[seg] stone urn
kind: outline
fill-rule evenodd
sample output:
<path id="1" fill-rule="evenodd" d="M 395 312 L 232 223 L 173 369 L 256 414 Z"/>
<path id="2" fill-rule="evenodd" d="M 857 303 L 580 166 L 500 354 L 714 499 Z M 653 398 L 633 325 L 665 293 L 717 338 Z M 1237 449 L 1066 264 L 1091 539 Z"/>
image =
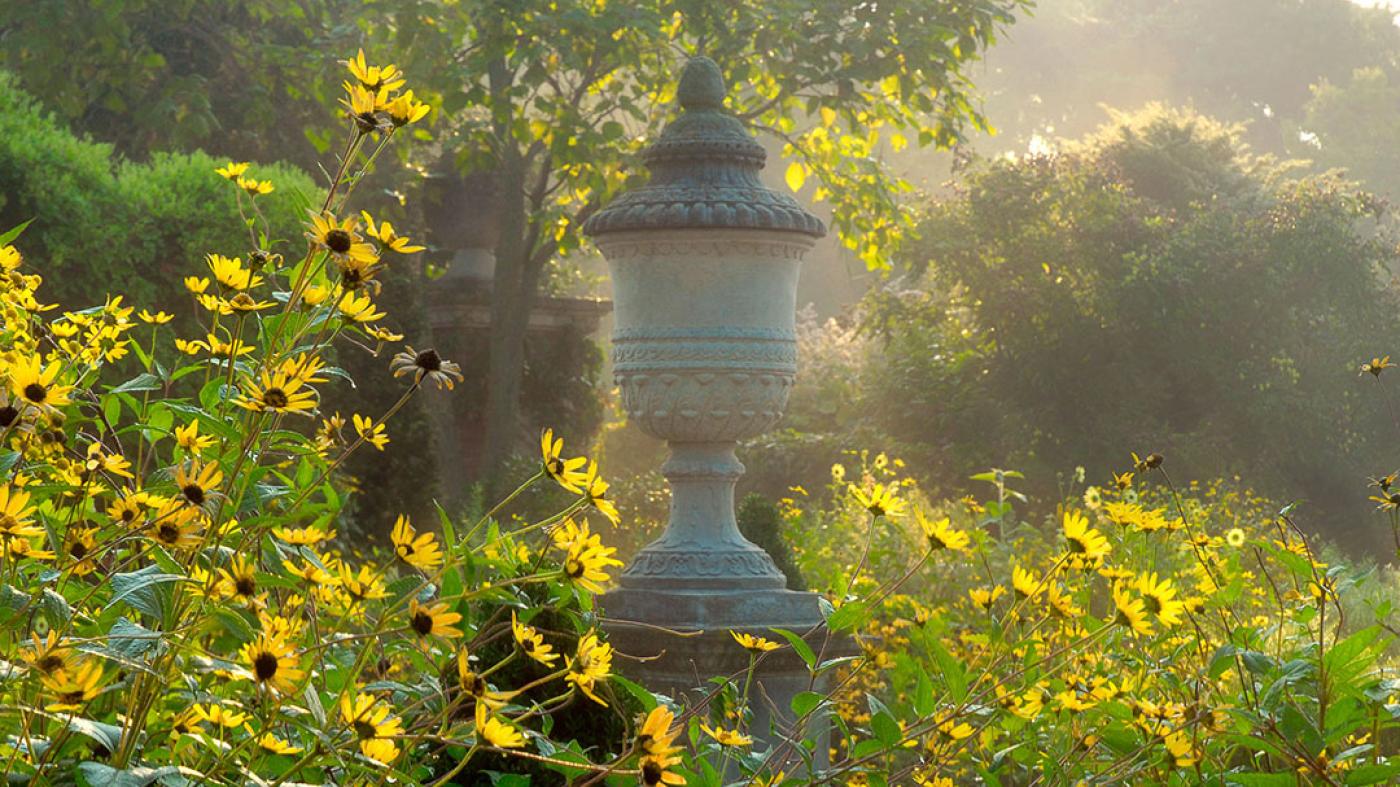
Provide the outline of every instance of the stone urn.
<path id="1" fill-rule="evenodd" d="M 808 636 L 820 648 L 825 634 L 817 595 L 784 589 L 786 580 L 767 553 L 741 536 L 735 517 L 734 485 L 745 469 L 735 456 L 736 442 L 762 434 L 780 421 L 797 369 L 795 314 L 798 273 L 804 256 L 826 229 L 788 195 L 769 190 L 758 178 L 767 154 L 737 119 L 723 108 L 725 89 L 719 67 L 703 56 L 687 63 L 676 92 L 681 112 L 642 156 L 652 178 L 646 186 L 622 194 L 583 226 L 609 262 L 614 292 L 613 368 L 628 418 L 647 433 L 667 441 L 671 456 L 661 469 L 672 490 L 669 522 L 663 534 L 636 555 L 620 575 L 618 588 L 602 596 L 602 606 L 613 643 L 622 653 L 649 658 L 631 671 L 652 690 L 684 694 L 713 676 L 743 672 L 749 656 L 730 636 L 731 629 L 783 641 L 770 630 L 781 627 Z M 789 647 L 765 656 L 757 672 L 753 730 L 774 740 L 782 736 L 788 697 L 810 687 L 806 668 Z"/>

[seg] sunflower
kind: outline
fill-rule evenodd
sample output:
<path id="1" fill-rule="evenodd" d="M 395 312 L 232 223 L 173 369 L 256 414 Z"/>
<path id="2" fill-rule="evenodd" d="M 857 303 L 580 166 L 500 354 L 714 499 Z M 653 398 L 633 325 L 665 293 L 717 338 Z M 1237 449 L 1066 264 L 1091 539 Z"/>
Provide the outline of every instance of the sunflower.
<path id="1" fill-rule="evenodd" d="M 567 491 L 577 494 L 583 493 L 582 485 L 587 475 L 583 468 L 588 462 L 587 458 L 582 456 L 569 459 L 562 458 L 563 440 L 555 437 L 552 429 L 547 428 L 542 432 L 541 439 L 542 471 Z"/>
<path id="2" fill-rule="evenodd" d="M 747 633 L 730 630 L 731 637 L 742 647 L 753 653 L 762 653 L 774 651 L 780 648 L 779 644 L 770 640 Z"/>
<path id="3" fill-rule="evenodd" d="M 58 673 L 75 669 L 77 665 L 73 651 L 62 644 L 59 633 L 51 629 L 42 640 L 37 633 L 31 634 L 33 647 L 26 646 L 19 651 L 20 660 L 41 676 L 53 676 Z"/>
<path id="4" fill-rule="evenodd" d="M 513 609 L 511 618 L 513 635 L 517 644 L 529 658 L 547 667 L 552 667 L 555 661 L 559 658 L 559 654 L 553 652 L 553 647 L 545 642 L 541 634 L 537 630 L 530 626 L 519 622 Z"/>
<path id="5" fill-rule="evenodd" d="M 48 704 L 47 711 L 79 711 L 83 704 L 95 698 L 101 693 L 103 673 L 102 667 L 97 659 L 90 658 L 82 660 L 75 669 L 60 669 L 41 676 L 42 686 L 55 697 L 56 702 Z"/>
<path id="6" fill-rule="evenodd" d="M 82 525 L 73 525 L 67 531 L 65 538 L 65 553 L 74 560 L 73 573 L 79 576 L 85 576 L 96 570 L 96 565 L 90 557 L 92 552 L 96 545 L 95 528 Z"/>
<path id="7" fill-rule="evenodd" d="M 68 394 L 72 386 L 55 385 L 54 381 L 61 367 L 59 361 L 53 361 L 46 367 L 42 366 L 40 356 L 36 354 L 23 359 L 11 365 L 8 370 L 12 395 L 19 401 L 47 411 L 70 403 Z"/>
<path id="8" fill-rule="evenodd" d="M 601 583 L 608 582 L 610 578 L 605 570 L 610 566 L 623 566 L 622 562 L 610 556 L 616 552 L 616 548 L 602 546 L 600 537 L 595 534 L 591 538 L 577 540 L 570 545 L 563 561 L 562 570 L 567 579 L 592 593 L 600 594 L 604 591 Z"/>
<path id="9" fill-rule="evenodd" d="M 1107 538 L 1094 528 L 1089 527 L 1088 519 L 1079 511 L 1068 509 L 1063 514 L 1062 520 L 1063 532 L 1067 541 L 1072 565 L 1076 567 L 1085 567 L 1099 563 L 1110 553 L 1111 549 Z"/>
<path id="10" fill-rule="evenodd" d="M 341 720 L 356 734 L 361 751 L 365 756 L 385 764 L 392 762 L 400 753 L 392 738 L 403 734 L 404 730 L 401 720 L 392 714 L 391 708 L 372 695 L 363 693 L 347 693 L 341 695 L 340 710 Z"/>
<path id="11" fill-rule="evenodd" d="M 143 492 L 135 491 L 129 491 L 114 500 L 106 509 L 106 513 L 114 520 L 129 526 L 136 526 L 143 518 L 143 512 L 150 496 Z"/>
<path id="12" fill-rule="evenodd" d="M 525 746 L 525 738 L 515 727 L 499 721 L 495 716 L 484 718 L 484 723 L 477 724 L 476 728 L 479 738 L 491 746 L 504 749 L 519 748 Z"/>
<path id="13" fill-rule="evenodd" d="M 32 516 L 34 510 L 27 506 L 31 495 L 21 489 L 8 484 L 0 485 L 0 542 L 12 538 L 26 538 L 44 535 L 45 531 L 34 523 Z"/>
<path id="14" fill-rule="evenodd" d="M 213 462 L 205 463 L 194 461 L 187 468 L 182 465 L 177 467 L 175 477 L 176 485 L 180 493 L 179 499 L 193 506 L 202 506 L 206 504 L 214 490 L 223 481 L 223 474 L 218 464 Z"/>
<path id="15" fill-rule="evenodd" d="M 700 727 L 701 731 L 712 738 L 723 746 L 746 747 L 752 745 L 753 738 L 736 730 L 731 730 L 720 727 L 712 728 L 701 722 Z"/>
<path id="16" fill-rule="evenodd" d="M 329 252 L 334 259 L 350 259 L 368 263 L 377 262 L 377 256 L 372 245 L 364 241 L 357 231 L 357 220 L 351 216 L 340 222 L 330 213 L 312 214 L 312 230 L 305 234 L 313 243 Z"/>
<path id="17" fill-rule="evenodd" d="M 611 521 L 615 525 L 620 525 L 620 515 L 616 507 L 610 500 L 606 499 L 606 494 L 609 484 L 598 475 L 598 468 L 596 462 L 590 462 L 584 478 L 581 485 L 585 495 L 591 505 Z"/>
<path id="18" fill-rule="evenodd" d="M 417 533 L 411 524 L 409 517 L 400 514 L 397 518 L 391 534 L 391 538 L 397 557 L 409 565 L 425 571 L 431 571 L 442 564 L 444 557 L 441 547 L 432 533 Z"/>
<path id="19" fill-rule="evenodd" d="M 1142 596 L 1142 600 L 1147 611 L 1154 615 L 1165 627 L 1172 627 L 1181 622 L 1181 615 L 1185 608 L 1185 604 L 1176 598 L 1177 591 L 1170 578 L 1158 579 L 1156 572 L 1139 575 L 1135 583 L 1136 588 Z"/>
<path id="20" fill-rule="evenodd" d="M 859 504 L 872 515 L 876 517 L 897 518 L 905 512 L 906 503 L 896 496 L 897 487 L 892 484 L 888 486 L 877 483 L 868 491 L 852 484 L 847 487 Z"/>
<path id="21" fill-rule="evenodd" d="M 265 370 L 260 374 L 260 385 L 245 379 L 242 394 L 233 401 L 236 405 L 255 412 L 294 413 L 308 415 L 317 405 L 316 391 L 309 388 L 303 390 L 304 380 L 281 370 L 271 373 Z"/>
<path id="22" fill-rule="evenodd" d="M 1041 585 L 1038 579 L 1029 571 L 1018 566 L 1014 566 L 1012 572 L 1012 587 L 1015 594 L 1019 599 L 1031 599 L 1039 595 Z"/>
<path id="23" fill-rule="evenodd" d="M 931 551 L 948 550 L 961 552 L 966 551 L 970 542 L 970 537 L 967 532 L 952 528 L 949 517 L 943 517 L 936 521 L 931 521 L 925 517 L 922 511 L 916 511 L 916 518 L 929 544 Z"/>
<path id="24" fill-rule="evenodd" d="M 1083 610 L 1075 606 L 1073 597 L 1055 581 L 1048 585 L 1047 600 L 1050 606 L 1051 613 L 1060 618 L 1068 620 L 1073 620 L 1083 615 Z"/>
<path id="25" fill-rule="evenodd" d="M 433 604 L 420 605 L 416 599 L 411 599 L 409 608 L 410 630 L 419 637 L 439 636 L 447 638 L 460 638 L 464 633 L 452 625 L 461 621 L 462 617 L 459 613 L 450 611 L 448 606 L 444 601 Z"/>
<path id="26" fill-rule="evenodd" d="M 612 650 L 611 645 L 599 641 L 596 632 L 590 632 L 579 640 L 575 657 L 570 660 L 565 678 L 567 682 L 572 684 L 594 701 L 605 707 L 607 703 L 596 695 L 594 690 L 598 681 L 605 679 L 611 674 Z"/>
<path id="27" fill-rule="evenodd" d="M 454 379 L 460 383 L 464 378 L 457 364 L 444 360 L 433 348 L 418 352 L 408 345 L 405 351 L 395 355 L 391 362 L 391 369 L 395 378 L 407 374 L 413 374 L 415 384 L 421 384 L 426 380 L 433 382 L 440 388 L 445 387 L 450 390 L 454 387 Z"/>
<path id="28" fill-rule="evenodd" d="M 256 571 L 256 564 L 249 562 L 241 555 L 237 555 L 230 562 L 228 568 L 219 568 L 219 587 L 222 594 L 239 600 L 251 607 L 261 607 L 265 602 L 265 597 L 260 599 L 257 592 Z"/>
<path id="29" fill-rule="evenodd" d="M 1135 635 L 1145 635 L 1149 636 L 1154 632 L 1143 600 L 1132 596 L 1124 584 L 1120 583 L 1113 586 L 1112 596 L 1116 612 L 1113 622 L 1127 628 Z"/>
<path id="30" fill-rule="evenodd" d="M 271 689 L 286 696 L 296 691 L 297 683 L 306 675 L 300 667 L 294 648 L 284 637 L 274 634 L 264 633 L 240 648 L 239 657 L 248 665 L 258 687 Z"/>

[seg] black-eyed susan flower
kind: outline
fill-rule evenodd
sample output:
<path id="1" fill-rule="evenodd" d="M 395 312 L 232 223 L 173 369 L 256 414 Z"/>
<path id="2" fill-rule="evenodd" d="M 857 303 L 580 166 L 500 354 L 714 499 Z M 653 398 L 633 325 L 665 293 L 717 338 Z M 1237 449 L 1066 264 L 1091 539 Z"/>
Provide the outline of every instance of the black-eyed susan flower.
<path id="1" fill-rule="evenodd" d="M 199 508 L 185 506 L 177 499 L 168 501 L 159 509 L 145 531 L 145 535 L 151 540 L 171 549 L 190 549 L 199 545 L 204 527 L 204 514 Z"/>
<path id="2" fill-rule="evenodd" d="M 376 423 L 373 419 L 357 414 L 353 414 L 352 422 L 357 434 L 366 442 L 370 444 L 379 451 L 383 451 L 385 447 L 390 441 L 383 423 Z"/>
<path id="3" fill-rule="evenodd" d="M 249 720 L 249 714 L 216 702 L 203 707 L 196 706 L 205 721 L 227 729 L 234 729 L 242 726 Z"/>
<path id="4" fill-rule="evenodd" d="M 217 440 L 212 436 L 199 434 L 199 421 L 192 421 L 188 424 L 183 426 L 176 426 L 173 433 L 178 446 L 192 456 L 198 456 L 213 446 Z"/>
<path id="5" fill-rule="evenodd" d="M 17 363 L 11 365 L 8 370 L 11 392 L 17 402 L 47 411 L 68 404 L 72 386 L 60 385 L 55 382 L 61 367 L 59 361 L 53 361 L 45 367 L 37 354 L 23 358 Z"/>
<path id="6" fill-rule="evenodd" d="M 906 506 L 905 502 L 898 497 L 896 485 L 888 485 L 877 483 L 868 490 L 860 488 L 853 484 L 848 486 L 848 490 L 861 506 L 873 516 L 878 517 L 897 518 L 904 513 Z"/>
<path id="7" fill-rule="evenodd" d="M 43 535 L 45 531 L 34 523 L 33 517 L 34 509 L 29 506 L 30 494 L 22 489 L 9 484 L 0 485 L 0 540 L 12 538 L 27 538 Z"/>
<path id="8" fill-rule="evenodd" d="M 353 259 L 370 263 L 377 261 L 377 255 L 372 245 L 363 241 L 357 230 L 357 221 L 353 216 L 340 221 L 330 213 L 312 214 L 312 228 L 306 234 L 313 244 L 328 251 L 335 258 Z"/>
<path id="9" fill-rule="evenodd" d="M 275 304 L 271 301 L 263 300 L 259 300 L 244 292 L 240 292 L 227 300 L 228 307 L 232 312 L 245 313 L 264 310 L 270 308 Z"/>
<path id="10" fill-rule="evenodd" d="M 555 661 L 559 658 L 559 654 L 553 652 L 553 647 L 545 642 L 542 635 L 534 628 L 528 625 L 520 623 L 514 610 L 511 614 L 512 634 L 517 644 L 526 655 L 533 660 L 547 667 L 552 667 Z"/>
<path id="11" fill-rule="evenodd" d="M 426 571 L 431 571 L 442 564 L 444 557 L 441 547 L 432 533 L 419 533 L 414 529 L 408 516 L 399 514 L 390 533 L 396 556 L 407 564 Z"/>
<path id="12" fill-rule="evenodd" d="M 1083 614 L 1083 610 L 1076 606 L 1072 594 L 1060 586 L 1059 582 L 1051 582 L 1047 588 L 1047 600 L 1052 615 L 1065 620 L 1075 620 Z"/>
<path id="13" fill-rule="evenodd" d="M 206 258 L 206 263 L 214 277 L 220 284 L 232 290 L 241 291 L 257 286 L 262 283 L 263 278 L 244 267 L 241 258 L 231 258 L 216 254 L 208 254 Z M 203 293 L 205 287 L 200 287 L 197 293 Z"/>
<path id="14" fill-rule="evenodd" d="M 19 653 L 20 661 L 41 676 L 50 676 L 62 671 L 76 669 L 75 652 L 63 643 L 60 633 L 51 629 L 42 638 L 36 633 L 31 634 L 33 645 L 21 648 Z"/>
<path id="15" fill-rule="evenodd" d="M 1246 542 L 1246 535 L 1244 529 L 1236 527 L 1227 531 L 1225 538 L 1228 545 L 1237 548 L 1242 547 Z"/>
<path id="16" fill-rule="evenodd" d="M 489 745 L 498 748 L 507 749 L 522 748 L 525 744 L 525 738 L 517 728 L 501 721 L 492 715 L 476 725 L 476 731 L 481 740 Z"/>
<path id="17" fill-rule="evenodd" d="M 1042 589 L 1042 585 L 1035 575 L 1020 566 L 1013 566 L 1012 573 L 1012 589 L 1018 599 L 1031 599 L 1037 596 Z"/>
<path id="18" fill-rule="evenodd" d="M 1089 526 L 1089 521 L 1083 513 L 1072 509 L 1066 509 L 1062 516 L 1062 530 L 1068 546 L 1068 551 L 1072 565 L 1079 567 L 1092 566 L 1103 560 L 1111 551 L 1108 539 L 1097 530 Z"/>
<path id="19" fill-rule="evenodd" d="M 1153 628 L 1143 600 L 1133 596 L 1126 585 L 1118 582 L 1112 589 L 1112 597 L 1115 609 L 1114 624 L 1124 626 L 1135 636 L 1141 635 L 1148 636 L 1153 635 Z"/>
<path id="20" fill-rule="evenodd" d="M 365 222 L 366 228 L 366 234 L 378 240 L 386 248 L 401 254 L 409 254 L 423 251 L 425 247 L 411 244 L 408 238 L 397 234 L 390 222 L 384 221 L 377 225 L 369 213 L 362 210 L 361 215 Z"/>
<path id="21" fill-rule="evenodd" d="M 143 521 L 146 504 L 149 500 L 149 496 L 145 492 L 135 491 L 129 491 L 116 497 L 106 510 L 108 516 L 129 526 L 134 526 Z"/>
<path id="22" fill-rule="evenodd" d="M 364 323 L 373 322 L 383 318 L 386 314 L 376 308 L 369 294 L 357 295 L 353 292 L 345 292 L 337 303 L 337 308 L 343 316 L 356 323 Z"/>
<path id="23" fill-rule="evenodd" d="M 305 673 L 300 667 L 294 646 L 283 637 L 264 632 L 241 648 L 238 656 L 249 669 L 258 687 L 272 690 L 284 695 L 292 694 Z"/>
<path id="24" fill-rule="evenodd" d="M 370 566 L 366 565 L 359 566 L 358 571 L 351 569 L 349 565 L 342 562 L 339 566 L 340 586 L 352 601 L 356 603 L 383 598 L 387 595 L 383 582 L 383 577 Z"/>
<path id="25" fill-rule="evenodd" d="M 674 726 L 674 713 L 664 705 L 657 704 L 647 715 L 639 727 L 636 742 L 637 748 L 645 755 L 656 757 L 669 757 L 680 750 L 673 744 L 680 731 L 679 727 Z"/>
<path id="26" fill-rule="evenodd" d="M 64 537 L 64 552 L 73 561 L 72 570 L 77 576 L 86 576 L 96 570 L 96 565 L 90 558 L 96 545 L 96 529 L 80 523 L 69 527 Z"/>
<path id="27" fill-rule="evenodd" d="M 463 619 L 459 613 L 450 610 L 445 601 L 429 604 L 419 604 L 416 599 L 411 599 L 408 612 L 410 630 L 420 638 L 435 636 L 452 639 L 462 637 L 462 631 L 454 626 Z"/>
<path id="28" fill-rule="evenodd" d="M 219 587 L 222 595 L 238 600 L 250 607 L 261 607 L 265 602 L 265 597 L 259 597 L 256 578 L 257 568 L 255 563 L 247 560 L 241 555 L 236 555 L 227 566 L 218 569 L 220 577 Z"/>
<path id="29" fill-rule="evenodd" d="M 1184 603 L 1177 599 L 1177 591 L 1170 578 L 1159 578 L 1155 571 L 1139 575 L 1133 585 L 1141 595 L 1145 608 L 1161 622 L 1164 627 L 1172 627 L 1181 622 L 1181 615 L 1185 608 Z"/>
<path id="30" fill-rule="evenodd" d="M 581 485 L 584 491 L 583 493 L 592 507 L 604 515 L 615 525 L 620 524 L 620 515 L 617 508 L 606 496 L 609 484 L 598 475 L 598 467 L 596 462 L 590 462 Z"/>
<path id="31" fill-rule="evenodd" d="M 287 374 L 280 370 L 270 373 L 264 369 L 257 382 L 251 379 L 243 381 L 241 394 L 234 399 L 234 404 L 255 412 L 291 413 L 307 415 L 316 407 L 317 399 L 315 390 L 305 386 L 304 380 L 299 377 Z"/>
<path id="32" fill-rule="evenodd" d="M 610 578 L 606 571 L 607 567 L 624 565 L 621 561 L 612 557 L 617 548 L 606 547 L 601 544 L 600 537 L 595 534 L 588 539 L 574 541 L 569 546 L 562 562 L 562 574 L 571 582 L 597 595 L 603 592 L 602 583 L 606 583 Z"/>
<path id="33" fill-rule="evenodd" d="M 648 787 L 655 787 L 659 785 L 685 785 L 685 777 L 669 769 L 680 762 L 681 758 L 674 754 L 669 756 L 645 755 L 639 760 L 638 765 L 642 784 Z"/>
<path id="34" fill-rule="evenodd" d="M 565 680 L 577 688 L 588 697 L 606 708 L 608 704 L 594 692 L 598 682 L 611 676 L 612 650 L 610 645 L 599 640 L 596 632 L 590 632 L 579 639 L 575 655 L 568 664 Z"/>
<path id="35" fill-rule="evenodd" d="M 346 83 L 347 97 L 341 101 L 348 108 L 348 115 L 354 122 L 359 132 L 363 134 L 386 131 L 393 128 L 392 123 L 384 112 L 388 105 L 388 91 L 368 89 L 360 85 L 350 85 Z"/>
<path id="36" fill-rule="evenodd" d="M 382 66 L 368 65 L 363 51 L 361 48 L 355 58 L 343 62 L 361 86 L 369 90 L 378 91 L 382 90 L 391 91 L 396 90 L 404 85 L 403 73 L 393 64 Z"/>
<path id="37" fill-rule="evenodd" d="M 712 727 L 701 722 L 700 727 L 701 731 L 723 746 L 742 747 L 750 746 L 753 741 L 751 737 L 736 730 L 732 730 L 721 727 Z"/>
<path id="38" fill-rule="evenodd" d="M 53 697 L 53 701 L 46 706 L 47 710 L 54 712 L 81 710 L 82 706 L 98 696 L 102 692 L 103 672 L 101 663 L 95 658 L 83 658 L 74 669 L 60 669 L 48 674 L 41 674 L 41 683 L 46 693 Z"/>
<path id="39" fill-rule="evenodd" d="M 413 374 L 415 384 L 421 384 L 425 381 L 433 382 L 440 388 L 445 387 L 450 390 L 454 387 L 454 379 L 459 382 L 464 378 L 457 364 L 444 360 L 433 348 L 418 352 L 408 345 L 405 351 L 395 355 L 391 362 L 391 369 L 395 378 L 408 374 Z"/>
<path id="40" fill-rule="evenodd" d="M 196 507 L 205 505 L 225 477 L 217 462 L 201 462 L 196 460 L 187 465 L 178 465 L 175 472 L 175 481 L 181 500 Z"/>
<path id="41" fill-rule="evenodd" d="M 967 532 L 952 528 L 949 517 L 942 517 L 935 521 L 927 519 L 921 511 L 916 511 L 916 518 L 932 550 L 966 551 L 970 542 L 970 537 Z"/>
<path id="42" fill-rule="evenodd" d="M 581 456 L 568 459 L 562 458 L 563 439 L 555 437 L 552 428 L 546 428 L 541 435 L 542 471 L 567 491 L 578 494 L 582 493 L 587 474 L 584 468 L 588 461 L 586 457 Z"/>
<path id="43" fill-rule="evenodd" d="M 340 709 L 341 720 L 356 734 L 362 754 L 381 763 L 392 763 L 398 756 L 400 752 L 393 738 L 403 734 L 404 730 L 401 720 L 393 714 L 389 706 L 370 694 L 354 692 L 347 692 L 341 696 Z"/>
<path id="44" fill-rule="evenodd" d="M 753 653 L 762 653 L 774 651 L 781 647 L 778 643 L 749 633 L 730 630 L 731 637 L 743 648 Z"/>
<path id="45" fill-rule="evenodd" d="M 171 720 L 171 725 L 168 737 L 171 742 L 178 741 L 181 736 L 199 733 L 204 731 L 202 726 L 206 720 L 203 714 L 203 708 L 197 703 L 183 709 L 174 715 Z"/>

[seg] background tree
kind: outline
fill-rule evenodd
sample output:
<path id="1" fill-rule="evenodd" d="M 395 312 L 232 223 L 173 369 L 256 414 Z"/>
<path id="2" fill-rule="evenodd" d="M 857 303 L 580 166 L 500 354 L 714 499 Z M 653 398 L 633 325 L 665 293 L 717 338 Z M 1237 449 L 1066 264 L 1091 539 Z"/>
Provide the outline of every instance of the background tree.
<path id="1" fill-rule="evenodd" d="M 887 342 L 867 376 L 866 401 L 905 458 L 955 484 L 969 465 L 1001 462 L 1049 485 L 1057 472 L 1085 464 L 1092 480 L 1126 468 L 1128 450 L 1161 452 L 1197 477 L 1227 476 L 1249 467 L 1248 483 L 1281 497 L 1305 498 L 1322 517 L 1311 519 L 1336 537 L 1364 543 L 1360 478 L 1385 470 L 1393 426 L 1373 379 L 1356 371 L 1377 345 L 1400 330 L 1396 293 L 1386 286 L 1386 270 L 1400 260 L 1392 238 L 1374 229 L 1383 203 L 1332 175 L 1290 176 L 1290 168 L 1246 153 L 1239 128 L 1158 107 L 1133 116 L 1119 116 L 1098 133 L 1054 156 L 977 161 L 956 181 L 955 197 L 935 205 L 918 242 L 897 266 L 907 286 L 874 295 L 869 305 L 871 325 Z"/>
<path id="2" fill-rule="evenodd" d="M 703 52 L 720 62 L 732 87 L 730 108 L 753 126 L 780 135 L 794 159 L 785 172 L 789 186 L 800 190 L 810 175 L 818 184 L 812 197 L 830 203 L 835 228 L 867 264 L 878 267 L 911 222 L 909 209 L 899 199 L 906 186 L 876 157 L 879 143 L 948 146 L 986 122 L 973 105 L 964 66 L 982 53 L 1024 0 L 979 0 L 960 4 L 878 3 L 853 5 L 832 0 L 725 3 L 685 0 L 621 3 L 527 0 L 454 3 L 397 0 L 373 4 L 382 22 L 371 29 L 377 51 L 392 52 L 414 75 L 434 72 L 433 64 L 449 63 L 430 99 L 442 109 L 441 143 L 465 170 L 491 173 L 495 177 L 499 212 L 486 409 L 488 467 L 510 453 L 522 433 L 519 402 L 525 332 L 533 300 L 555 262 L 579 248 L 581 223 L 636 175 L 636 154 L 668 109 L 683 56 Z"/>

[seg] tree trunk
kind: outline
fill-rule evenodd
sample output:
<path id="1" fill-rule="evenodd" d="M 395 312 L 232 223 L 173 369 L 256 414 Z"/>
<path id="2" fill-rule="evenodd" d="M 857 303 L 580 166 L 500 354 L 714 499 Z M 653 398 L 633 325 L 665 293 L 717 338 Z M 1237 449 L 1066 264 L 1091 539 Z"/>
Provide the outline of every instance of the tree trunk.
<path id="1" fill-rule="evenodd" d="M 486 382 L 486 410 L 481 475 L 489 484 L 497 478 L 504 462 L 518 446 L 521 432 L 520 398 L 525 362 L 525 342 L 539 274 L 531 275 L 524 197 L 525 167 L 518 157 L 510 157 L 499 173 L 500 217 L 500 235 L 495 249 L 496 257 L 493 282 Z"/>

